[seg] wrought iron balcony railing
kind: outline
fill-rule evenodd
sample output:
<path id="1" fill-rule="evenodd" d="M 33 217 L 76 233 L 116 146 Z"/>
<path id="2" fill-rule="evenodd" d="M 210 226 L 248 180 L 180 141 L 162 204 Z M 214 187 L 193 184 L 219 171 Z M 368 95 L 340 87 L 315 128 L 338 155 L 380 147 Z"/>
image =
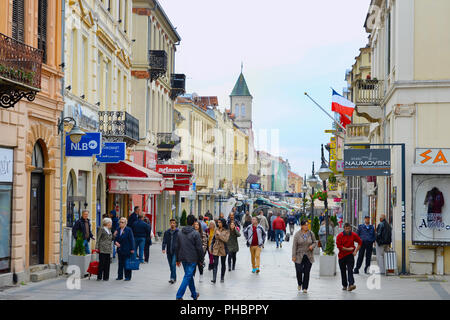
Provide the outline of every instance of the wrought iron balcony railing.
<path id="1" fill-rule="evenodd" d="M 384 90 L 383 81 L 377 80 L 357 80 L 355 86 L 354 90 L 355 94 L 355 105 L 370 105 L 379 106 L 384 98 Z"/>
<path id="2" fill-rule="evenodd" d="M 171 91 L 170 95 L 172 100 L 174 100 L 180 95 L 184 94 L 185 92 L 185 84 L 186 78 L 185 74 L 171 74 Z"/>
<path id="3" fill-rule="evenodd" d="M 160 149 L 171 149 L 175 146 L 181 142 L 181 137 L 180 137 L 173 133 L 157 133 L 157 147 Z"/>
<path id="4" fill-rule="evenodd" d="M 149 50 L 149 56 L 150 76 L 151 81 L 156 80 L 167 72 L 167 61 L 168 63 L 167 53 L 163 50 Z"/>
<path id="5" fill-rule="evenodd" d="M 132 116 L 128 113 L 123 111 L 99 111 L 99 132 L 101 132 L 103 137 L 105 141 L 109 141 L 120 142 L 122 141 L 127 143 L 127 145 L 133 145 L 139 143 L 139 120 Z"/>
<path id="6" fill-rule="evenodd" d="M 21 98 L 25 97 L 30 101 L 34 100 L 36 92 L 40 91 L 41 87 L 41 73 L 43 54 L 42 50 L 34 48 L 12 38 L 0 33 L 0 106 L 6 108 L 13 107 Z"/>

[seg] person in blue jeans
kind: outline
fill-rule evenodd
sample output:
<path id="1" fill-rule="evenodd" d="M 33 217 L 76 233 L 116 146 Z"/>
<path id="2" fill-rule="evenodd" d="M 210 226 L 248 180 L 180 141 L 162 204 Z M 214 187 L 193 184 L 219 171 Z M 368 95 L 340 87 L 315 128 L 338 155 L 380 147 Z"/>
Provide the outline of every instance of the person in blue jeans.
<path id="1" fill-rule="evenodd" d="M 89 245 L 90 239 L 96 240 L 95 239 L 91 231 L 91 226 L 90 221 L 88 218 L 89 214 L 89 210 L 83 210 L 82 213 L 82 217 L 78 220 L 75 223 L 72 229 L 72 234 L 75 240 L 76 240 L 78 235 L 79 230 L 82 234 L 84 240 L 83 242 L 85 249 L 86 254 L 91 254 Z"/>
<path id="2" fill-rule="evenodd" d="M 286 229 L 286 225 L 283 219 L 281 218 L 280 213 L 278 213 L 276 218 L 273 222 L 272 224 L 272 228 L 275 232 L 275 237 L 277 248 L 282 247 L 284 232 Z"/>
<path id="3" fill-rule="evenodd" d="M 144 248 L 146 240 L 146 239 L 150 237 L 150 231 L 151 233 L 150 225 L 144 222 L 144 214 L 140 213 L 137 221 L 133 223 L 131 227 L 135 241 L 135 253 L 138 254 L 139 259 L 140 263 L 144 263 Z"/>
<path id="4" fill-rule="evenodd" d="M 194 272 L 198 263 L 203 262 L 203 250 L 202 241 L 200 235 L 193 227 L 196 218 L 192 215 L 187 216 L 187 226 L 183 228 L 181 232 L 178 232 L 176 254 L 176 264 L 179 268 L 182 263 L 185 274 L 183 280 L 176 295 L 176 300 L 182 300 L 188 285 L 191 292 L 191 297 L 195 300 L 197 300 L 200 294 L 196 290 L 194 282 Z"/>
<path id="5" fill-rule="evenodd" d="M 167 255 L 167 259 L 169 264 L 170 270 L 170 278 L 169 283 L 174 284 L 176 281 L 176 257 L 177 239 L 179 230 L 176 226 L 176 220 L 171 218 L 170 223 L 170 229 L 166 230 L 163 237 L 162 246 L 162 253 Z"/>

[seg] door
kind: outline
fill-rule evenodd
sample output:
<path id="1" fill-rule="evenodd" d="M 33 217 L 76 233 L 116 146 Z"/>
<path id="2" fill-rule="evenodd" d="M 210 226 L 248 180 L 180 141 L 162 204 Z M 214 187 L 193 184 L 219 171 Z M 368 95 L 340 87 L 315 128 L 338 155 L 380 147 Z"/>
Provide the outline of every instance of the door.
<path id="1" fill-rule="evenodd" d="M 32 173 L 31 176 L 30 215 L 30 265 L 43 264 L 44 262 L 44 248 L 45 244 L 44 241 L 45 205 L 44 201 L 45 197 L 44 175 L 41 173 Z"/>

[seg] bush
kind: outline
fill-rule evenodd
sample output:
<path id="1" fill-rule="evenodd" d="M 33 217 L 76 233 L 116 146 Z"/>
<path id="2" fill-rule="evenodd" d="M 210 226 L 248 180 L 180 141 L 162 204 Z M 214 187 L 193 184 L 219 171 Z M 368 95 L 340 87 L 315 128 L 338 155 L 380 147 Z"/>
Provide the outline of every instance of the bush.
<path id="1" fill-rule="evenodd" d="M 338 220 L 336 216 L 332 216 L 331 215 L 330 220 L 333 224 L 335 228 L 336 227 L 338 226 Z"/>
<path id="2" fill-rule="evenodd" d="M 315 216 L 312 222 L 311 226 L 311 230 L 314 234 L 317 240 L 318 239 L 319 239 L 318 233 L 320 228 L 320 221 L 318 217 L 316 216 Z"/>
<path id="3" fill-rule="evenodd" d="M 180 221 L 180 226 L 186 226 L 187 224 L 187 214 L 185 209 L 183 209 L 182 214 Z"/>
<path id="4" fill-rule="evenodd" d="M 334 251 L 335 247 L 334 238 L 332 235 L 329 235 L 327 241 L 326 246 L 324 252 L 325 255 L 329 255 L 330 256 L 334 255 Z"/>
<path id="5" fill-rule="evenodd" d="M 77 238 L 72 254 L 73 252 L 73 255 L 81 256 L 85 256 L 86 254 L 86 248 L 85 250 L 83 235 L 81 231 L 78 231 L 77 234 Z"/>

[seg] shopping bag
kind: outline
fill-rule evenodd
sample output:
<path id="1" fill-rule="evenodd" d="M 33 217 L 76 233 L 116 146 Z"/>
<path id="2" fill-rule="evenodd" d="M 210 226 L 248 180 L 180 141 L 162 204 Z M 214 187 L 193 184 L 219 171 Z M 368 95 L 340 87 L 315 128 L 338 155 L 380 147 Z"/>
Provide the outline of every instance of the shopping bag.
<path id="1" fill-rule="evenodd" d="M 125 269 L 128 270 L 139 270 L 139 267 L 140 263 L 138 259 L 133 256 L 127 259 L 126 258 L 125 265 Z"/>

